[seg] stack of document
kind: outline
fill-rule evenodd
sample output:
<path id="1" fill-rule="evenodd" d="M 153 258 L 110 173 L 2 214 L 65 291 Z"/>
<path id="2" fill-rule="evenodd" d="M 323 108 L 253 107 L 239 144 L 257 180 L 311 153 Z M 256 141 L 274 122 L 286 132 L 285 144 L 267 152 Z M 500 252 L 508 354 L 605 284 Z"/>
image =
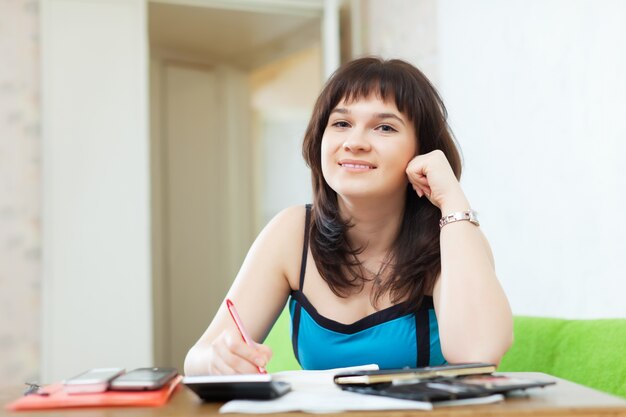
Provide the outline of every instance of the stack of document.
<path id="1" fill-rule="evenodd" d="M 265 414 L 296 411 L 319 413 L 341 412 L 355 410 L 433 410 L 433 404 L 429 402 L 406 400 L 377 396 L 365 395 L 341 390 L 333 381 L 336 374 L 344 372 L 379 369 L 377 365 L 367 365 L 357 367 L 343 368 L 320 371 L 288 371 L 271 374 L 274 381 L 284 381 L 291 384 L 292 390 L 283 396 L 272 400 L 233 400 L 226 403 L 220 408 L 220 413 L 261 413 Z M 444 406 L 495 403 L 503 400 L 503 395 L 492 395 L 492 396 L 462 400 L 440 402 L 435 406 Z"/>

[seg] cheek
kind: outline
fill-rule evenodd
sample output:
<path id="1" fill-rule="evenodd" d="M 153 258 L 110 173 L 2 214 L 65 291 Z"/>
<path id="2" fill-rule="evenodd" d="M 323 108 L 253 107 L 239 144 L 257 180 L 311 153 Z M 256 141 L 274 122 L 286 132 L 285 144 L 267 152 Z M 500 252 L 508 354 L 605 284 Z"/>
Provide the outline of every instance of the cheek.
<path id="1" fill-rule="evenodd" d="M 334 164 L 332 161 L 332 155 L 333 153 L 328 140 L 324 137 L 321 142 L 321 161 L 322 173 L 326 176 L 330 167 Z"/>
<path id="2" fill-rule="evenodd" d="M 415 152 L 409 152 L 411 151 L 407 152 L 403 155 L 403 161 L 402 165 L 406 168 L 411 161 L 416 157 Z"/>
<path id="3" fill-rule="evenodd" d="M 409 139 L 403 148 L 402 153 L 402 157 L 400 157 L 404 160 L 405 164 L 405 167 L 416 155 L 417 157 L 418 148 L 417 144 L 415 140 L 416 139 Z"/>
<path id="4" fill-rule="evenodd" d="M 406 169 L 411 161 L 415 157 L 415 153 L 416 149 L 414 146 L 406 146 L 398 149 L 394 149 L 393 156 L 390 156 L 390 158 L 397 162 L 392 165 L 391 172 L 390 170 L 389 175 L 392 175 L 403 180 L 409 180 L 406 176 Z"/>

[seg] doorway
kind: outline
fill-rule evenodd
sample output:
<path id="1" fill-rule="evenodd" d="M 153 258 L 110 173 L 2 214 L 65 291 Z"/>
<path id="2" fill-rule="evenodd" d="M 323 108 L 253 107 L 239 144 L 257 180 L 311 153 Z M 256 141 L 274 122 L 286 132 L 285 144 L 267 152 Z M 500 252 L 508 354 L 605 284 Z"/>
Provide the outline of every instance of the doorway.
<path id="1" fill-rule="evenodd" d="M 299 149 L 313 102 L 322 83 L 321 32 L 322 7 L 313 2 L 296 2 L 290 7 L 260 2 L 184 2 L 172 1 L 150 1 L 148 9 L 150 52 L 150 98 L 154 320 L 154 351 L 156 364 L 182 369 L 186 352 L 210 323 L 257 233 L 278 210 L 288 205 L 310 201 L 310 180 Z"/>

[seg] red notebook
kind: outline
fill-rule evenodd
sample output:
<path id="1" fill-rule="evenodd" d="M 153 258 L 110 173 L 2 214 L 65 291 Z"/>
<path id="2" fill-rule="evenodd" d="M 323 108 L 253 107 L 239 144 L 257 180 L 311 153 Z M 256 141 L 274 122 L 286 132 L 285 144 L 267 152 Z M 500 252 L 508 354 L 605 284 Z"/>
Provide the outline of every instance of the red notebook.
<path id="1" fill-rule="evenodd" d="M 136 406 L 153 407 L 157 407 L 166 404 L 168 400 L 182 379 L 182 376 L 178 376 L 160 390 L 135 392 L 125 391 L 107 391 L 102 393 L 92 394 L 67 394 L 60 383 L 45 386 L 42 391 L 48 393 L 48 395 L 42 395 L 34 394 L 26 395 L 6 405 L 5 408 L 12 411 L 85 407 L 111 407 L 115 406 L 132 407 Z"/>

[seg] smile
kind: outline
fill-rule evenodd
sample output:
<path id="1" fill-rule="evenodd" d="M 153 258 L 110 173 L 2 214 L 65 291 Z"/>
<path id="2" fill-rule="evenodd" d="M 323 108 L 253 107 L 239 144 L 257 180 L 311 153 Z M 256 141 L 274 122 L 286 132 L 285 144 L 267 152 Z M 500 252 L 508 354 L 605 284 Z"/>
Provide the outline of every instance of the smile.
<path id="1" fill-rule="evenodd" d="M 340 164 L 341 166 L 346 168 L 361 169 L 373 169 L 375 168 L 366 165 L 350 164 Z"/>
<path id="2" fill-rule="evenodd" d="M 349 161 L 345 160 L 347 161 L 339 161 L 338 165 L 344 168 L 346 168 L 354 170 L 371 170 L 376 169 L 376 167 L 369 163 L 365 161 Z"/>

